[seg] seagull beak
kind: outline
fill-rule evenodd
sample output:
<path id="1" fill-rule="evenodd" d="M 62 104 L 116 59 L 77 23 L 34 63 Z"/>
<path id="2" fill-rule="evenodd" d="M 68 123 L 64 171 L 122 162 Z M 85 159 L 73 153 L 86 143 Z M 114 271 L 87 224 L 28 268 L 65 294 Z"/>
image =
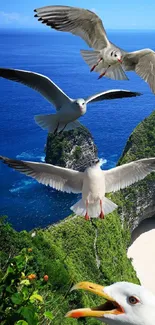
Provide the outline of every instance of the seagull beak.
<path id="1" fill-rule="evenodd" d="M 122 64 L 122 59 L 118 59 L 118 62 Z"/>
<path id="2" fill-rule="evenodd" d="M 111 297 L 104 292 L 104 287 L 90 282 L 81 282 L 77 284 L 70 290 L 77 290 L 81 289 L 89 291 L 106 299 L 106 303 L 97 307 L 91 308 L 84 308 L 73 310 L 67 313 L 65 317 L 74 318 L 87 317 L 91 317 L 102 318 L 108 314 L 114 314 L 116 315 L 124 313 L 124 311 L 122 307 Z"/>

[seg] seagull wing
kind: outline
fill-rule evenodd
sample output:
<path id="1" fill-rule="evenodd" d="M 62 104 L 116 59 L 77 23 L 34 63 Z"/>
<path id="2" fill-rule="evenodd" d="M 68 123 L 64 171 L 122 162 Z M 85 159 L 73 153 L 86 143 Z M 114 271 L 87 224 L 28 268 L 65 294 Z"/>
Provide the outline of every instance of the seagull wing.
<path id="1" fill-rule="evenodd" d="M 150 49 L 143 49 L 145 50 L 141 50 L 125 54 L 124 58 L 123 59 L 123 65 L 126 71 L 127 70 L 133 70 L 143 79 L 148 83 L 153 93 L 155 94 L 155 52 Z"/>
<path id="2" fill-rule="evenodd" d="M 81 37 L 89 46 L 94 48 L 98 50 L 102 49 L 108 45 L 109 43 L 106 33 L 101 20 L 95 13 L 88 10 L 74 7 L 67 6 L 63 6 L 49 6 L 35 9 L 36 14 L 35 17 L 38 17 L 38 20 L 54 29 L 61 31 L 70 32 Z"/>
<path id="3" fill-rule="evenodd" d="M 25 85 L 37 91 L 41 94 L 51 103 L 55 106 L 58 111 L 60 107 L 66 103 L 66 104 L 70 103 L 71 99 L 53 82 L 47 77 L 41 74 L 29 71 L 19 70 L 14 69 L 0 68 L 0 77 L 24 84 Z"/>
<path id="4" fill-rule="evenodd" d="M 122 165 L 104 172 L 105 176 L 105 191 L 106 193 L 118 191 L 119 190 L 125 188 L 130 185 L 144 178 L 150 173 L 154 171 L 155 171 L 155 158 L 147 158 L 139 160 Z"/>
<path id="5" fill-rule="evenodd" d="M 117 98 L 134 97 L 139 96 L 142 94 L 138 92 L 134 92 L 126 90 L 118 89 L 113 89 L 115 90 L 110 90 L 99 93 L 96 94 L 86 98 L 86 100 L 85 98 L 86 103 L 99 101 L 106 100 L 117 99 Z"/>
<path id="6" fill-rule="evenodd" d="M 44 163 L 34 162 L 10 159 L 6 157 L 0 156 L 0 160 L 1 160 L 10 167 L 37 180 L 38 182 L 43 184 L 47 186 L 48 185 L 53 188 L 64 192 L 73 193 L 79 193 L 82 191 L 83 179 L 83 173 L 81 172 L 75 171 L 71 169 L 65 168 L 60 167 Z"/>

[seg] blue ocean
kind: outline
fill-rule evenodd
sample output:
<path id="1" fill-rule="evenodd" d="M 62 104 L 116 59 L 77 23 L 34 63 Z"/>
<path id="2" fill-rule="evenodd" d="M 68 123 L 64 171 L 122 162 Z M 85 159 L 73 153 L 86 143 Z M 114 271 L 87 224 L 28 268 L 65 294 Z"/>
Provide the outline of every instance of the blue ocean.
<path id="1" fill-rule="evenodd" d="M 115 166 L 131 133 L 136 126 L 155 109 L 155 98 L 147 84 L 134 73 L 128 73 L 129 81 L 114 81 L 104 78 L 97 80 L 98 74 L 89 72 L 89 68 L 85 63 L 80 55 L 80 49 L 87 49 L 87 45 L 79 38 L 68 34 L 56 32 L 46 29 L 46 31 L 6 31 L 0 31 L 1 48 L 0 53 L 0 66 L 5 67 L 30 70 L 47 75 L 65 91 L 71 98 L 84 97 L 104 90 L 120 88 L 141 92 L 142 96 L 135 98 L 107 101 L 89 105 L 87 112 L 80 120 L 91 132 L 98 148 L 99 158 L 103 159 L 103 168 L 107 169 Z M 36 161 L 44 161 L 44 146 L 46 142 L 47 133 L 34 123 L 34 114 L 51 114 L 51 105 L 38 93 L 23 85 L 0 78 L 0 154 L 12 158 Z M 77 201 L 77 195 L 62 193 L 37 183 L 36 181 L 9 168 L 1 163 L 0 168 L 1 189 L 0 206 L 0 215 L 8 215 L 8 221 L 18 230 L 29 230 L 35 227 L 45 227 L 62 219 L 70 214 L 70 206 Z M 127 51 L 137 50 L 143 48 L 151 48 L 155 51 L 155 31 L 122 31 L 109 31 L 108 35 L 111 41 Z"/>

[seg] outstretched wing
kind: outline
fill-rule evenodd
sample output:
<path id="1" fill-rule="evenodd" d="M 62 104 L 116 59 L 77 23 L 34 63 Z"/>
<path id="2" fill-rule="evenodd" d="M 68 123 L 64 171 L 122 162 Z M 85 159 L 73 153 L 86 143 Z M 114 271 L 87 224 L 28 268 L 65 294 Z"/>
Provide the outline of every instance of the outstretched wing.
<path id="1" fill-rule="evenodd" d="M 110 90 L 99 93 L 96 94 L 89 97 L 85 99 L 86 103 L 100 101 L 105 100 L 118 99 L 118 98 L 133 97 L 139 96 L 142 94 L 138 92 L 127 91 L 129 90 L 113 89 L 115 90 Z"/>
<path id="2" fill-rule="evenodd" d="M 106 193 L 118 191 L 119 190 L 125 188 L 134 183 L 144 178 L 150 173 L 154 171 L 155 171 L 155 158 L 147 158 L 139 160 L 113 168 L 107 171 L 104 171 L 105 179 L 105 189 Z"/>
<path id="3" fill-rule="evenodd" d="M 59 109 L 61 106 L 70 102 L 70 98 L 53 82 L 47 77 L 41 74 L 35 73 L 35 72 L 20 70 L 14 69 L 0 68 L 0 77 L 24 84 L 25 85 L 39 92 L 45 98 L 57 108 L 55 109 Z"/>
<path id="4" fill-rule="evenodd" d="M 148 83 L 153 93 L 155 94 L 155 52 L 150 49 L 145 49 L 143 50 L 137 51 L 125 54 L 124 58 L 123 59 L 123 65 L 126 71 L 127 70 L 133 70 L 143 79 Z"/>
<path id="5" fill-rule="evenodd" d="M 67 6 L 63 6 L 50 6 L 39 8 L 34 10 L 36 13 L 35 17 L 40 21 L 50 27 L 60 31 L 70 32 L 81 37 L 89 46 L 99 50 L 107 46 L 109 43 L 106 33 L 101 20 L 95 13 L 88 10 L 74 7 Z"/>
<path id="6" fill-rule="evenodd" d="M 0 156 L 0 160 L 1 160 L 10 167 L 37 180 L 38 182 L 43 184 L 47 186 L 48 185 L 53 188 L 64 192 L 73 193 L 79 193 L 82 191 L 83 179 L 83 173 L 81 172 L 75 171 L 71 169 L 59 167 L 45 163 L 33 162 L 18 160 L 11 159 L 6 157 Z"/>

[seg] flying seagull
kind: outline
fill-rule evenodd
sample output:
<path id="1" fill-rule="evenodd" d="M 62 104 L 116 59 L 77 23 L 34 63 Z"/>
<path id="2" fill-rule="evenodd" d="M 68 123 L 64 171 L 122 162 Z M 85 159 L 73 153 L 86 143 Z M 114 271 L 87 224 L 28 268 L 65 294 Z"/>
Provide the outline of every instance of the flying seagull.
<path id="1" fill-rule="evenodd" d="M 134 71 L 147 82 L 154 93 L 155 93 L 155 52 L 150 49 L 144 49 L 132 52 L 127 52 L 119 48 L 109 41 L 105 30 L 101 20 L 95 13 L 89 10 L 73 7 L 59 5 L 61 6 L 49 6 L 40 8 L 33 10 L 36 12 L 35 16 L 38 20 L 54 29 L 61 31 L 70 32 L 81 37 L 88 45 L 90 47 L 95 49 L 95 51 L 82 50 L 81 53 L 85 61 L 90 67 L 92 71 L 100 72 L 99 78 L 103 77 L 103 76 L 119 80 L 128 79 L 124 71 Z"/>
<path id="2" fill-rule="evenodd" d="M 50 79 L 48 77 L 41 74 L 29 71 L 19 70 L 14 69 L 0 68 L 0 77 L 21 83 L 32 88 L 37 91 L 48 101 L 55 106 L 56 110 L 56 114 L 43 115 L 39 115 L 35 116 L 35 121 L 41 128 L 46 129 L 50 132 L 55 134 L 58 132 L 67 131 L 75 128 L 81 125 L 79 121 L 76 120 L 87 112 L 87 104 L 98 101 L 128 97 L 133 97 L 141 95 L 140 93 L 131 91 L 118 89 L 110 90 L 102 92 L 96 94 L 85 98 L 86 99 L 81 98 L 75 99 L 70 98 Z"/>
<path id="3" fill-rule="evenodd" d="M 110 213 L 117 208 L 117 205 L 107 198 L 105 197 L 105 193 L 114 192 L 126 187 L 140 180 L 153 171 L 155 171 L 155 158 L 147 158 L 128 163 L 108 170 L 101 170 L 100 165 L 100 161 L 96 159 L 92 164 L 92 166 L 87 168 L 84 172 L 81 172 L 66 168 L 60 167 L 45 163 L 34 162 L 10 159 L 6 157 L 0 156 L 0 160 L 1 160 L 10 167 L 35 179 L 40 183 L 47 185 L 61 191 L 71 193 L 82 193 L 82 199 L 70 208 L 78 215 L 85 216 L 86 221 L 87 219 L 100 217 L 102 220 L 106 214 Z"/>
<path id="4" fill-rule="evenodd" d="M 107 301 L 99 306 L 91 308 L 83 308 L 71 311 L 66 314 L 66 317 L 76 318 L 85 317 L 93 317 L 107 324 L 112 325 L 155 325 L 155 296 L 150 292 L 142 286 L 127 282 L 118 282 L 106 287 L 89 282 L 82 282 L 75 285 L 71 290 L 82 289 L 89 291 L 93 293 L 102 297 Z"/>

